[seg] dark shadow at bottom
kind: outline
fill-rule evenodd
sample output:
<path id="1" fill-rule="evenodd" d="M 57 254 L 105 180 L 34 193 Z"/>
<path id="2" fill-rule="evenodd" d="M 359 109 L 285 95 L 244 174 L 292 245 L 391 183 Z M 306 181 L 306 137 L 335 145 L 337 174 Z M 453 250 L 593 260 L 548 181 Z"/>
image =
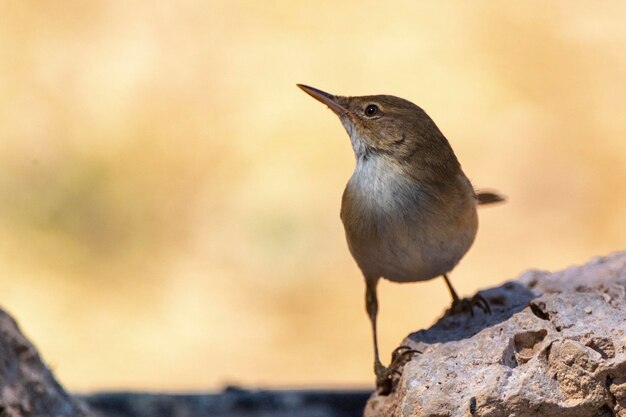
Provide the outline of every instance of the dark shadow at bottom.
<path id="1" fill-rule="evenodd" d="M 372 391 L 294 390 L 261 390 L 255 391 L 229 387 L 220 393 L 200 394 L 169 394 L 124 392 L 114 393 L 101 393 L 77 396 L 89 405 L 92 410 L 98 412 L 105 417 L 255 417 L 361 417 L 366 402 Z"/>

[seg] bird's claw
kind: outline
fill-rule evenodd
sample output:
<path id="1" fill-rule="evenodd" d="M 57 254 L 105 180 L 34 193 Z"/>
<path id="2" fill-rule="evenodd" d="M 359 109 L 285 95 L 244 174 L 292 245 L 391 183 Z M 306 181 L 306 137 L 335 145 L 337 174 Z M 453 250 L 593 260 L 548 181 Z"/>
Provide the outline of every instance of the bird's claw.
<path id="1" fill-rule="evenodd" d="M 468 312 L 473 316 L 474 315 L 473 308 L 476 306 L 486 314 L 491 314 L 491 309 L 486 299 L 477 293 L 471 299 L 465 298 L 453 302 L 449 310 L 450 314 L 458 314 Z"/>
<path id="2" fill-rule="evenodd" d="M 401 345 L 395 349 L 392 353 L 392 361 L 390 367 L 400 360 L 406 359 L 407 355 L 409 357 L 415 354 L 421 354 L 422 352 L 405 345 Z"/>
<path id="3" fill-rule="evenodd" d="M 392 391 L 394 386 L 397 381 L 398 377 L 402 375 L 401 370 L 408 361 L 416 354 L 420 354 L 421 352 L 408 346 L 402 345 L 395 349 L 392 353 L 392 357 L 390 365 L 386 367 L 379 362 L 376 362 L 374 368 L 376 376 L 376 384 L 378 395 L 387 395 Z"/>

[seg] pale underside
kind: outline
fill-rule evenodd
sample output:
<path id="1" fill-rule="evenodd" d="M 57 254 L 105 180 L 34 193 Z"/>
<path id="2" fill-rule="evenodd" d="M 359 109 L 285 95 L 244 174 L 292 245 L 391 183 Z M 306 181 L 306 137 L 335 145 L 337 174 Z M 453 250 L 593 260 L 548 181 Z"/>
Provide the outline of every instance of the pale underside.
<path id="1" fill-rule="evenodd" d="M 432 185 L 423 185 L 409 180 L 401 173 L 399 168 L 382 156 L 373 156 L 366 159 L 359 159 L 355 170 L 345 189 L 341 213 L 349 248 L 358 265 L 367 279 L 385 278 L 397 282 L 412 282 L 432 279 L 452 270 L 472 245 L 477 231 L 478 223 L 474 191 L 468 179 L 460 171 L 452 183 L 446 185 L 445 200 L 439 197 Z"/>

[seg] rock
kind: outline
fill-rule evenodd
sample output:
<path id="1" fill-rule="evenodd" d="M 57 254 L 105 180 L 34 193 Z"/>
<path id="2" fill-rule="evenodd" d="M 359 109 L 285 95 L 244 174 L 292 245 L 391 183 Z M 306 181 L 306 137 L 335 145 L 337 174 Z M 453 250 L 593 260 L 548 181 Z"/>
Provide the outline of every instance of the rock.
<path id="1" fill-rule="evenodd" d="M 552 274 L 541 271 L 529 271 L 518 279 L 479 293 L 491 304 L 493 314 L 487 315 L 476 309 L 473 314 L 446 315 L 429 329 L 412 334 L 402 343 L 423 352 L 407 361 L 393 392 L 388 396 L 373 395 L 366 405 L 365 416 L 441 417 L 472 416 L 480 417 L 527 416 L 593 417 L 608 416 L 626 417 L 626 252 L 621 252 Z"/>
<path id="2" fill-rule="evenodd" d="M 0 417 L 11 417 L 33 416 L 42 417 L 94 417 L 83 404 L 71 398 L 55 380 L 50 370 L 45 366 L 34 347 L 20 331 L 15 321 L 4 311 L 0 310 Z"/>

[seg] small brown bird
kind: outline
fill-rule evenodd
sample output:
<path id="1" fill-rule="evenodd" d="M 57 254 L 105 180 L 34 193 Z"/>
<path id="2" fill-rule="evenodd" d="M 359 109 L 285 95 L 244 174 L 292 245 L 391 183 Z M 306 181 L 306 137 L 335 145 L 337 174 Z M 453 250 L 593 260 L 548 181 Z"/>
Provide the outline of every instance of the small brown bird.
<path id="1" fill-rule="evenodd" d="M 339 118 L 350 137 L 356 160 L 356 168 L 345 189 L 342 200 L 341 215 L 350 252 L 364 275 L 366 284 L 366 307 L 372 327 L 374 343 L 374 365 L 378 392 L 385 395 L 391 391 L 393 374 L 408 356 L 418 352 L 402 346 L 393 352 L 391 365 L 387 368 L 381 363 L 378 350 L 376 321 L 378 309 L 376 288 L 380 278 L 402 283 L 428 280 L 440 276 L 444 278 L 453 300 L 452 311 L 471 310 L 474 304 L 489 313 L 489 305 L 480 296 L 461 301 L 446 276 L 457 264 L 473 243 L 478 228 L 477 205 L 503 201 L 502 197 L 495 192 L 476 193 L 461 167 L 449 143 L 430 117 L 418 106 L 404 99 L 387 95 L 351 97 L 335 96 L 311 87 L 297 84 L 309 95 L 328 106 Z"/>

